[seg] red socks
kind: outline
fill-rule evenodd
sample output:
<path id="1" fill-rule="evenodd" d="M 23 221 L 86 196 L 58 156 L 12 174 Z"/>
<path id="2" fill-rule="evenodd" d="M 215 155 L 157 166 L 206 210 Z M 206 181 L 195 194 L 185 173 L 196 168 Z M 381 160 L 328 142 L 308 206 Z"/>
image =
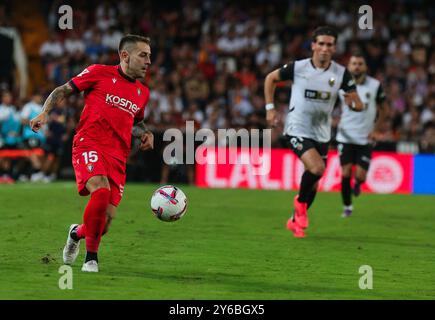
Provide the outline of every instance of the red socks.
<path id="1" fill-rule="evenodd" d="M 106 188 L 100 188 L 93 192 L 88 203 L 84 212 L 84 224 L 80 225 L 77 229 L 77 236 L 80 238 L 86 238 L 86 248 L 87 252 L 98 252 L 98 248 L 105 225 L 106 221 L 106 212 L 110 199 L 110 190 Z"/>
<path id="2" fill-rule="evenodd" d="M 78 238 L 81 239 L 85 238 L 86 234 L 86 229 L 85 224 L 82 224 L 78 226 L 76 232 Z"/>

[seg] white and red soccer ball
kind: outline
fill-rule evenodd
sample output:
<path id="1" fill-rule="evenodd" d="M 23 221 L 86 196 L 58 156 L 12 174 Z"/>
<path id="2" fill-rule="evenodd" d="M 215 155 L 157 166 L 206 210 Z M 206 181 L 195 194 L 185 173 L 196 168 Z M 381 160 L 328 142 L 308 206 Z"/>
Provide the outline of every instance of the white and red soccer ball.
<path id="1" fill-rule="evenodd" d="M 183 217 L 186 212 L 187 208 L 187 199 L 185 195 L 182 190 L 174 186 L 170 185 L 166 185 L 157 189 L 152 196 L 151 201 L 151 208 L 155 216 L 159 219 L 163 221 L 170 222 L 178 220 Z"/>

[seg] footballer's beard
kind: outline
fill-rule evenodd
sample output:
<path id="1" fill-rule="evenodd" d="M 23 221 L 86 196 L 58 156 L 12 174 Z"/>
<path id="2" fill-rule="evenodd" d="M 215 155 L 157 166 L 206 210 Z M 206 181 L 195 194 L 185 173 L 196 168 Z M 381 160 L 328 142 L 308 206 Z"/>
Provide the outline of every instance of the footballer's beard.
<path id="1" fill-rule="evenodd" d="M 135 75 L 134 71 L 131 66 L 130 61 L 127 61 L 127 64 L 125 68 L 124 72 L 127 76 L 131 78 L 136 79 L 136 75 Z"/>
<path id="2" fill-rule="evenodd" d="M 357 73 L 352 73 L 352 75 L 357 83 L 359 83 L 363 80 L 364 76 L 364 73 L 363 72 L 359 72 Z"/>
<path id="3" fill-rule="evenodd" d="M 134 68 L 133 70 L 135 71 L 131 73 L 135 74 L 134 75 L 134 79 L 139 79 L 144 77 L 144 76 L 141 69 L 139 68 Z"/>
<path id="4" fill-rule="evenodd" d="M 146 75 L 146 71 L 148 70 L 142 68 L 144 67 L 141 65 L 139 66 L 135 68 L 134 68 L 136 76 L 135 79 L 144 79 Z"/>
<path id="5" fill-rule="evenodd" d="M 144 78 L 145 75 L 144 75 L 142 71 L 142 67 L 135 67 L 131 62 L 131 60 L 129 60 L 127 65 L 127 69 L 126 72 L 131 78 L 136 79 Z"/>

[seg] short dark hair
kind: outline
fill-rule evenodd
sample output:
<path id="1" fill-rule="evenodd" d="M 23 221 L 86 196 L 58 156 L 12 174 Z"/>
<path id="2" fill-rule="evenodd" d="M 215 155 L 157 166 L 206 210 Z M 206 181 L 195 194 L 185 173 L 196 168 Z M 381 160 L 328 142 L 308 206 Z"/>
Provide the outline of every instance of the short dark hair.
<path id="1" fill-rule="evenodd" d="M 135 44 L 138 42 L 143 42 L 149 45 L 150 45 L 151 41 L 149 37 L 140 36 L 138 35 L 128 34 L 124 36 L 123 36 L 119 44 L 119 54 L 123 50 L 129 45 L 131 44 Z"/>
<path id="2" fill-rule="evenodd" d="M 357 51 L 353 51 L 351 54 L 351 57 L 361 58 L 365 60 L 363 61 L 367 61 L 365 54 L 361 51 L 359 50 L 355 50 Z"/>
<path id="3" fill-rule="evenodd" d="M 316 28 L 313 33 L 312 41 L 315 42 L 317 41 L 317 36 L 324 35 L 330 36 L 334 37 L 335 41 L 334 42 L 336 43 L 338 36 L 336 29 L 330 26 L 321 26 L 317 28 Z"/>

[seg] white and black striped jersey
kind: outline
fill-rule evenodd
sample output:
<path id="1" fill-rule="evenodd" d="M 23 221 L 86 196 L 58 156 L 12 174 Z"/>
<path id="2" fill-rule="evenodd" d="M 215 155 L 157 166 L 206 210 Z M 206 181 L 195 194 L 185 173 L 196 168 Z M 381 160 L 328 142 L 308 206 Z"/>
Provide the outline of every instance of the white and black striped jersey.
<path id="1" fill-rule="evenodd" d="M 322 143 L 330 141 L 331 135 L 331 114 L 337 98 L 339 90 L 346 92 L 350 92 L 356 90 L 356 86 L 352 77 L 345 67 L 333 61 L 330 64 L 326 69 L 320 69 L 315 67 L 311 59 L 309 58 L 284 65 L 279 72 L 281 80 L 292 80 L 291 93 L 291 97 L 289 105 L 289 111 L 285 123 L 284 134 L 291 136 L 295 136 L 309 138 Z"/>
<path id="2" fill-rule="evenodd" d="M 359 112 L 356 112 L 350 109 L 345 103 L 343 95 L 341 93 L 339 96 L 342 112 L 340 122 L 338 127 L 336 141 L 343 143 L 347 143 L 351 144 L 364 145 L 368 144 L 368 136 L 373 130 L 377 112 L 377 104 L 382 103 L 385 98 L 385 94 L 379 81 L 376 79 L 366 75 L 364 82 L 360 84 L 357 84 L 357 91 L 359 96 L 365 107 L 363 111 Z"/>

